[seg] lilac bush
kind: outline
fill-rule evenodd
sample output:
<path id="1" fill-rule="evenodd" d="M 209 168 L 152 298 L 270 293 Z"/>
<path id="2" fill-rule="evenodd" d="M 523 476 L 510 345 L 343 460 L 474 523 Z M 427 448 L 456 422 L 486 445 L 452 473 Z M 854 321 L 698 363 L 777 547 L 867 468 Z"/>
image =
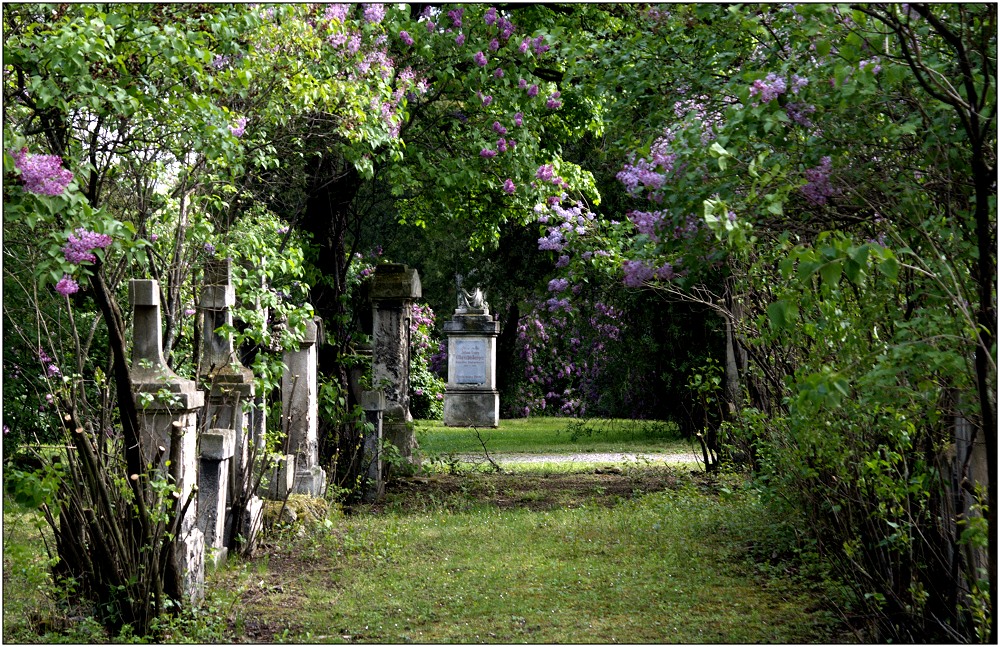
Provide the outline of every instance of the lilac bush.
<path id="1" fill-rule="evenodd" d="M 429 305 L 414 304 L 411 309 L 410 330 L 410 410 L 415 419 L 441 419 L 443 415 L 443 401 L 446 382 L 440 378 L 438 371 L 441 360 L 441 345 L 434 342 L 433 338 L 436 316 Z"/>
<path id="2" fill-rule="evenodd" d="M 518 321 L 516 351 L 523 370 L 512 392 L 504 394 L 506 415 L 526 417 L 532 415 L 579 416 L 601 412 L 602 380 L 615 378 L 607 373 L 610 355 L 615 344 L 621 340 L 620 314 L 618 310 L 599 301 L 592 304 L 581 302 L 573 307 L 553 310 L 548 301 L 536 300 L 531 305 L 531 309 Z"/>

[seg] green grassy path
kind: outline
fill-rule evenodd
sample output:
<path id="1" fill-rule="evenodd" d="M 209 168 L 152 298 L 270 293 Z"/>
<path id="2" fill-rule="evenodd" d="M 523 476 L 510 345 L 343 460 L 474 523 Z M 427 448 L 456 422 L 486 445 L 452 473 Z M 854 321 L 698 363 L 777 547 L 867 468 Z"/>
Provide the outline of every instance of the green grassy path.
<path id="1" fill-rule="evenodd" d="M 802 586 L 764 577 L 743 559 L 746 534 L 758 522 L 744 500 L 720 501 L 718 497 L 681 482 L 680 489 L 662 491 L 615 503 L 596 495 L 553 510 L 503 509 L 483 502 L 482 492 L 459 492 L 420 502 L 428 512 L 410 513 L 422 495 L 417 492 L 388 512 L 355 514 L 307 541 L 277 542 L 264 570 L 248 565 L 219 574 L 219 585 L 239 597 L 230 623 L 253 640 L 288 639 L 317 642 L 658 643 L 794 643 L 827 641 L 829 628 L 816 598 Z"/>

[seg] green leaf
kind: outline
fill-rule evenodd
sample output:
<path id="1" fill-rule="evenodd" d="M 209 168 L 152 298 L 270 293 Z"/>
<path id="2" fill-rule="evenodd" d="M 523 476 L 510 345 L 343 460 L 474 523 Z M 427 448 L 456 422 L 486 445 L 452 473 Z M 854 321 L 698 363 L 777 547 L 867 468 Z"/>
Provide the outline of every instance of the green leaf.
<path id="1" fill-rule="evenodd" d="M 831 287 L 835 287 L 838 284 L 841 277 L 843 262 L 839 260 L 835 260 L 825 264 L 820 268 L 820 272 L 823 282 Z"/>
<path id="2" fill-rule="evenodd" d="M 893 281 L 897 280 L 899 269 L 899 262 L 895 257 L 890 256 L 883 259 L 878 265 L 879 271 Z"/>
<path id="3" fill-rule="evenodd" d="M 770 323 L 773 328 L 779 330 L 787 329 L 794 324 L 798 317 L 798 307 L 795 303 L 782 299 L 768 305 L 767 311 Z"/>
<path id="4" fill-rule="evenodd" d="M 844 272 L 850 281 L 856 285 L 861 286 L 863 282 L 862 279 L 864 274 L 862 265 L 859 265 L 854 259 L 848 259 L 844 267 Z"/>

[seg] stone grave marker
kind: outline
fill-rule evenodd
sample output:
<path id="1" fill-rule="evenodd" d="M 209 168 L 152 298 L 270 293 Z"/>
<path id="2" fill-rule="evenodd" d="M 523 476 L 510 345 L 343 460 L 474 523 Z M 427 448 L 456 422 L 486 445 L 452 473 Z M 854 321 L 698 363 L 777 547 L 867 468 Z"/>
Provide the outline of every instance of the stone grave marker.
<path id="1" fill-rule="evenodd" d="M 458 304 L 452 318 L 443 325 L 444 331 L 448 338 L 448 380 L 444 398 L 444 425 L 451 426 L 497 427 L 499 423 L 499 393 L 496 387 L 496 342 L 499 331 L 499 325 L 490 314 L 484 291 L 477 288 L 470 293 L 462 288 L 459 276 L 458 287 Z"/>

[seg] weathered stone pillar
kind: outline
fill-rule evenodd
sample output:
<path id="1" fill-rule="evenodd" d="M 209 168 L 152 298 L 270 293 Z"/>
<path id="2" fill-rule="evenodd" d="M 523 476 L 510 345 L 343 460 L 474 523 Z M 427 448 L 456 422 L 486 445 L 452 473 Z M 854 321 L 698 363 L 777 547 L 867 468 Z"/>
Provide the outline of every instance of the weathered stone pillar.
<path id="1" fill-rule="evenodd" d="M 268 500 L 281 501 L 287 498 L 294 490 L 296 471 L 296 456 L 292 454 L 288 454 L 275 458 L 273 463 L 269 461 L 265 477 L 265 481 L 262 485 L 263 493 Z"/>
<path id="2" fill-rule="evenodd" d="M 266 427 L 267 393 L 257 393 L 252 396 L 253 404 L 246 413 L 249 418 L 250 451 L 258 457 L 263 457 L 266 443 Z M 260 291 L 252 303 L 240 303 L 241 307 L 258 312 L 263 321 L 268 321 L 269 315 L 269 308 L 263 306 L 259 294 L 264 292 L 268 286 L 268 277 L 263 273 L 257 271 L 258 267 L 246 260 L 243 265 L 249 272 L 258 274 L 258 287 Z M 262 262 L 266 262 L 266 257 Z"/>
<path id="3" fill-rule="evenodd" d="M 230 463 L 234 454 L 235 434 L 232 429 L 209 429 L 201 434 L 201 448 L 198 499 L 198 525 L 205 535 L 206 561 L 214 567 L 226 562 L 228 551 L 225 541 L 226 537 L 226 512 L 229 489 Z"/>
<path id="4" fill-rule="evenodd" d="M 384 264 L 376 267 L 371 292 L 373 304 L 373 353 L 372 366 L 374 383 L 385 390 L 386 406 L 383 423 L 384 434 L 398 449 L 402 458 L 416 463 L 415 451 L 418 446 L 412 427 L 412 416 L 409 409 L 410 327 L 412 300 L 423 296 L 418 271 L 401 264 Z"/>
<path id="5" fill-rule="evenodd" d="M 206 262 L 200 306 L 204 314 L 204 342 L 200 377 L 209 390 L 204 416 L 204 427 L 232 429 L 234 433 L 234 451 L 230 466 L 230 484 L 227 502 L 230 516 L 235 502 L 239 500 L 246 509 L 239 514 L 242 520 L 238 528 L 232 528 L 231 519 L 227 521 L 226 542 L 229 546 L 233 531 L 238 533 L 253 547 L 262 512 L 262 503 L 252 492 L 252 474 L 250 469 L 249 416 L 245 415 L 245 405 L 252 400 L 254 393 L 252 372 L 241 364 L 234 351 L 231 335 L 217 332 L 219 328 L 233 326 L 231 309 L 235 302 L 235 292 L 231 282 L 230 259 L 213 259 Z"/>
<path id="6" fill-rule="evenodd" d="M 162 338 L 158 281 L 153 280 L 130 280 L 129 294 L 133 309 L 133 357 L 130 372 L 140 423 L 140 447 L 145 463 L 155 462 L 154 467 L 164 475 L 168 474 L 167 460 L 173 461 L 169 468 L 179 473 L 180 506 L 194 497 L 181 521 L 175 548 L 177 560 L 184 573 L 184 591 L 192 603 L 202 600 L 204 592 L 204 534 L 197 524 L 197 498 L 195 492 L 197 477 L 197 416 L 204 403 L 204 397 L 193 381 L 181 378 L 167 366 L 162 353 Z"/>
<path id="7" fill-rule="evenodd" d="M 362 466 L 367 464 L 367 478 L 363 493 L 363 500 L 369 502 L 378 501 L 384 494 L 384 482 L 381 451 L 383 432 L 383 412 L 387 406 L 383 390 L 361 392 L 361 405 L 365 413 L 366 423 L 370 424 L 372 429 L 365 432 L 363 445 L 364 453 Z"/>
<path id="8" fill-rule="evenodd" d="M 315 321 L 307 321 L 305 334 L 298 351 L 285 351 L 283 359 L 287 368 L 282 377 L 282 418 L 287 436 L 287 451 L 295 455 L 294 492 L 317 497 L 324 497 L 326 486 L 326 474 L 319 464 L 318 431 L 318 403 L 317 358 L 318 326 Z"/>
<path id="9" fill-rule="evenodd" d="M 499 325 L 490 314 L 484 293 L 478 288 L 471 294 L 459 287 L 459 303 L 451 320 L 444 322 L 443 329 L 448 338 L 448 380 L 444 398 L 444 422 L 445 426 L 482 427 L 497 427 L 499 423 L 499 392 L 496 387 L 496 342 L 499 331 Z"/>

